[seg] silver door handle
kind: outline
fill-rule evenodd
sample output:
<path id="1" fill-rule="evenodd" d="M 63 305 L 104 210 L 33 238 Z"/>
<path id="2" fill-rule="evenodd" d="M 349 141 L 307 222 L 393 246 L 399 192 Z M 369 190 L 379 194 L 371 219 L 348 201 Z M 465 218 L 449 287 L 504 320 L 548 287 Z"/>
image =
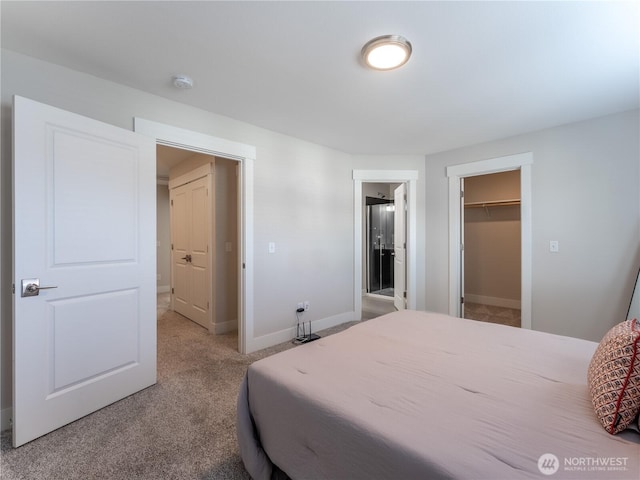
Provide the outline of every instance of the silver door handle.
<path id="1" fill-rule="evenodd" d="M 22 291 L 21 296 L 24 297 L 36 296 L 39 295 L 39 291 L 43 289 L 48 289 L 59 288 L 56 286 L 39 286 L 39 279 L 23 279 L 22 282 Z"/>

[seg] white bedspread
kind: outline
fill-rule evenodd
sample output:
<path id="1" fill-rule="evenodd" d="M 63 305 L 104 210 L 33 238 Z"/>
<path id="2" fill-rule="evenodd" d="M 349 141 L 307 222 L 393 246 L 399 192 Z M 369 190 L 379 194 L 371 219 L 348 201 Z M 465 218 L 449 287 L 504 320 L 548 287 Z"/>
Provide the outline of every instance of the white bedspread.
<path id="1" fill-rule="evenodd" d="M 589 341 L 461 319 L 433 313 L 402 311 L 364 322 L 335 335 L 266 358 L 251 365 L 238 404 L 238 434 L 243 461 L 254 480 L 271 477 L 271 461 L 294 479 L 494 479 L 546 478 L 537 465 L 542 454 L 553 454 L 558 460 L 556 473 L 548 478 L 599 479 L 603 478 L 640 479 L 640 435 L 635 432 L 615 437 L 605 432 L 594 416 L 586 384 L 587 367 L 597 344 Z"/>

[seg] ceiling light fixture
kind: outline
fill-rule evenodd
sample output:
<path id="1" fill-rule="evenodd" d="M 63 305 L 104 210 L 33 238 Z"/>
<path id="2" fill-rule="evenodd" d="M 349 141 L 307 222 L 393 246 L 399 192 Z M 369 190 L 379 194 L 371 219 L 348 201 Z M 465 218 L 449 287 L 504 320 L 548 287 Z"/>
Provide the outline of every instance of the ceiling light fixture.
<path id="1" fill-rule="evenodd" d="M 189 77 L 185 75 L 177 75 L 173 77 L 173 84 L 176 88 L 183 89 L 191 89 L 193 86 L 193 80 Z"/>
<path id="2" fill-rule="evenodd" d="M 366 43 L 361 51 L 362 58 L 366 65 L 377 70 L 391 70 L 400 67 L 406 63 L 411 55 L 412 51 L 411 43 L 405 38 L 399 35 L 383 35 L 375 38 Z"/>

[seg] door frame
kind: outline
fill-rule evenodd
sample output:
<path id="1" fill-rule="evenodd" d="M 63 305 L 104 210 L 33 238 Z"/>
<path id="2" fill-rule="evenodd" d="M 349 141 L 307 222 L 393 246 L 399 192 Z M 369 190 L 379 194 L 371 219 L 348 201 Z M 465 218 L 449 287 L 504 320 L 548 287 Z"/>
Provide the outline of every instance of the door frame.
<path id="1" fill-rule="evenodd" d="M 257 149 L 253 146 L 228 140 L 197 132 L 140 118 L 134 117 L 134 131 L 155 138 L 158 144 L 225 158 L 239 162 L 238 205 L 238 234 L 240 254 L 238 258 L 238 317 L 238 350 L 242 355 L 254 351 L 253 345 L 254 317 L 254 279 L 253 266 L 254 262 L 253 239 L 253 172 Z"/>
<path id="2" fill-rule="evenodd" d="M 465 177 L 496 173 L 513 170 L 520 170 L 521 220 L 521 328 L 532 329 L 532 188 L 531 183 L 533 159 L 533 152 L 522 153 L 446 167 L 446 174 L 449 180 L 449 315 L 460 316 L 461 276 L 461 261 L 460 257 L 461 245 L 461 226 L 460 197 L 461 179 Z"/>
<path id="3" fill-rule="evenodd" d="M 407 308 L 416 310 L 417 301 L 416 289 L 417 277 L 417 266 L 414 260 L 417 244 L 417 181 L 420 173 L 416 170 L 353 170 L 354 190 L 354 314 L 356 320 L 361 320 L 362 316 L 362 260 L 363 198 L 362 183 L 404 183 L 407 187 L 407 237 L 406 266 L 407 274 L 405 287 L 407 292 Z"/>

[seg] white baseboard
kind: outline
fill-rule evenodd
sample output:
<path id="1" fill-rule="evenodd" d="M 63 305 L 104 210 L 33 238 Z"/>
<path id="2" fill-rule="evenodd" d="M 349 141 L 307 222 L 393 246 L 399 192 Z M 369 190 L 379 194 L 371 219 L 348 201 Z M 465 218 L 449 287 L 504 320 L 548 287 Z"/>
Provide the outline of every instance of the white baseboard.
<path id="1" fill-rule="evenodd" d="M 230 320 L 232 321 L 214 323 L 214 332 L 216 335 L 229 333 L 238 330 L 238 320 Z"/>
<path id="2" fill-rule="evenodd" d="M 12 407 L 11 407 L 0 410 L 0 431 L 3 431 L 11 428 L 11 420 L 13 415 L 13 411 Z"/>
<path id="3" fill-rule="evenodd" d="M 465 292 L 464 297 L 465 303 L 476 303 L 507 308 L 521 309 L 521 304 L 520 300 L 486 296 L 471 294 Z"/>
<path id="4" fill-rule="evenodd" d="M 157 286 L 157 293 L 166 293 L 170 292 L 170 285 L 163 285 L 161 286 Z"/>
<path id="5" fill-rule="evenodd" d="M 292 340 L 297 334 L 295 326 L 269 334 L 254 338 L 247 342 L 247 353 L 250 353 L 279 344 L 280 343 Z M 355 312 L 351 311 L 317 320 L 311 322 L 311 328 L 312 332 L 317 332 L 324 329 L 332 327 L 355 320 Z M 305 320 L 302 316 L 300 320 Z"/>

